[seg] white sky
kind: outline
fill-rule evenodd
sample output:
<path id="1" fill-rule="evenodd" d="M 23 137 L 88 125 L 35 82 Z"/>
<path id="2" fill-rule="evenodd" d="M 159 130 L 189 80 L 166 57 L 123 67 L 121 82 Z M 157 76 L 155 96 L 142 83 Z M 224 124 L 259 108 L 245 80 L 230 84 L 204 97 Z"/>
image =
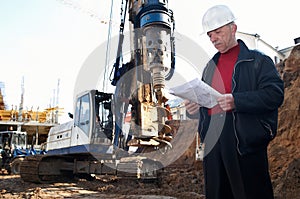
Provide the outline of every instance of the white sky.
<path id="1" fill-rule="evenodd" d="M 59 106 L 64 108 L 65 116 L 68 112 L 72 112 L 74 84 L 79 71 L 85 61 L 93 51 L 107 39 L 108 25 L 100 21 L 109 21 L 111 1 L 107 0 L 0 0 L 0 81 L 5 83 L 5 100 L 9 106 L 14 105 L 19 106 L 21 91 L 21 80 L 24 75 L 25 85 L 24 108 L 47 108 L 52 101 L 57 85 L 58 79 L 60 79 Z M 201 22 L 202 16 L 207 9 L 216 4 L 226 4 L 231 8 L 237 19 L 238 30 L 243 32 L 259 34 L 262 39 L 274 47 L 281 49 L 294 45 L 294 38 L 300 37 L 300 28 L 297 15 L 299 10 L 295 1 L 289 0 L 282 2 L 273 2 L 253 0 L 247 1 L 230 0 L 226 1 L 209 0 L 191 0 L 187 1 L 169 0 L 169 8 L 173 9 L 177 32 L 186 36 L 203 46 L 212 47 L 205 35 L 201 35 L 202 31 Z M 119 17 L 121 0 L 114 0 L 113 24 L 112 35 L 118 34 L 119 28 Z M 98 61 L 104 63 L 104 59 Z M 118 46 L 111 46 L 112 49 Z"/>

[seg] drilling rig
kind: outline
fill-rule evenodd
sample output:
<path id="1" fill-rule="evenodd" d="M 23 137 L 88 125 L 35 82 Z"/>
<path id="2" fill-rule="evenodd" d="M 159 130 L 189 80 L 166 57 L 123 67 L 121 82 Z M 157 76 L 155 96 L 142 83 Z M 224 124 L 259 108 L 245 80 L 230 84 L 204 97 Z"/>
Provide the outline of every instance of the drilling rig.
<path id="1" fill-rule="evenodd" d="M 74 114 L 70 114 L 74 120 L 51 128 L 47 140 L 47 154 L 28 157 L 23 161 L 20 170 L 21 177 L 25 181 L 41 183 L 73 178 L 74 176 L 87 177 L 94 175 L 111 174 L 121 178 L 134 178 L 146 180 L 157 179 L 158 173 L 163 166 L 157 157 L 155 153 L 163 153 L 172 147 L 172 134 L 175 129 L 174 121 L 168 120 L 170 113 L 166 106 L 168 100 L 165 94 L 165 82 L 172 78 L 175 67 L 174 20 L 173 13 L 169 8 L 167 0 L 127 0 L 123 5 L 123 10 L 119 34 L 119 43 L 117 47 L 117 54 L 112 73 L 113 77 L 111 83 L 115 88 L 115 92 L 107 93 L 96 90 L 91 90 L 80 93 L 75 100 Z M 124 38 L 124 30 L 126 18 L 128 12 L 130 36 L 130 60 L 124 64 L 122 50 Z M 129 128 L 124 129 L 125 117 L 129 111 L 131 115 Z M 129 148 L 136 148 L 133 153 Z"/>
<path id="2" fill-rule="evenodd" d="M 153 145 L 169 145 L 168 140 L 171 139 L 167 136 L 171 131 L 171 127 L 164 122 L 169 113 L 165 106 L 168 99 L 165 97 L 165 80 L 169 80 L 172 76 L 175 66 L 175 49 L 173 32 L 174 30 L 174 20 L 172 11 L 168 7 L 167 0 L 150 0 L 148 1 L 130 1 L 129 6 L 129 26 L 132 38 L 131 43 L 131 60 L 125 64 L 120 65 L 120 58 L 122 58 L 123 24 L 121 26 L 119 37 L 120 38 L 117 53 L 117 58 L 114 67 L 114 77 L 111 83 L 117 87 L 114 97 L 116 102 L 115 112 L 126 114 L 123 110 L 127 110 L 130 104 L 132 117 L 130 129 L 130 136 L 134 137 L 126 143 L 128 146 Z M 122 134 L 121 130 L 118 126 L 122 126 L 124 116 L 120 114 L 116 116 L 116 135 Z M 148 147 L 143 147 L 143 149 L 148 149 Z"/>

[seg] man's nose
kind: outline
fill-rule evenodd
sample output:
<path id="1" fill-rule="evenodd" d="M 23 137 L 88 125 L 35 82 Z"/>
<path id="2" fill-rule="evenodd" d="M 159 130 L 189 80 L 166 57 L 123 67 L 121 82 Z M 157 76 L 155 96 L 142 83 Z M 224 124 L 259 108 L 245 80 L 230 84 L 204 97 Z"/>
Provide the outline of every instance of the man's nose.
<path id="1" fill-rule="evenodd" d="M 210 40 L 212 43 L 216 42 L 217 38 L 216 38 L 215 34 L 211 34 L 210 36 Z"/>

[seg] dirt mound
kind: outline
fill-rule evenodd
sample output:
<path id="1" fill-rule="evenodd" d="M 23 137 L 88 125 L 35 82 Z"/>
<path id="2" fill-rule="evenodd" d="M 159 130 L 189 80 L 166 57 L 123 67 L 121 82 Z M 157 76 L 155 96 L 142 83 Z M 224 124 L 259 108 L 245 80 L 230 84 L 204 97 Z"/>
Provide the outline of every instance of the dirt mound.
<path id="1" fill-rule="evenodd" d="M 300 70 L 300 45 L 294 47 L 289 57 L 285 60 L 277 65 L 277 67 L 280 72 L 285 84 L 285 99 L 283 104 L 279 110 L 279 114 L 278 133 L 276 138 L 271 143 L 269 149 L 270 170 L 273 182 L 275 195 L 279 198 L 289 198 L 293 199 L 300 198 L 300 133 L 300 105 L 299 101 L 300 97 L 300 80 L 299 76 Z"/>
<path id="2" fill-rule="evenodd" d="M 295 72 L 299 71 L 300 65 L 300 45 L 295 46 L 292 50 L 290 55 L 287 59 L 285 63 L 284 71 L 285 70 L 287 72 Z"/>

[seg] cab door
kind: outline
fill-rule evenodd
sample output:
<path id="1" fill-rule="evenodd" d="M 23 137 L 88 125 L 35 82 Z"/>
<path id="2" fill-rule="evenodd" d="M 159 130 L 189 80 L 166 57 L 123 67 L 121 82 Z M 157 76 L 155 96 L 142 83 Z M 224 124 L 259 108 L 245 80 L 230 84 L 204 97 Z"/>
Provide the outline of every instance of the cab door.
<path id="1" fill-rule="evenodd" d="M 77 98 L 76 107 L 74 121 L 74 128 L 72 134 L 72 146 L 88 144 L 89 142 L 89 136 L 92 123 L 91 118 L 91 104 L 90 100 L 91 98 L 89 94 L 90 93 L 87 93 Z"/>

